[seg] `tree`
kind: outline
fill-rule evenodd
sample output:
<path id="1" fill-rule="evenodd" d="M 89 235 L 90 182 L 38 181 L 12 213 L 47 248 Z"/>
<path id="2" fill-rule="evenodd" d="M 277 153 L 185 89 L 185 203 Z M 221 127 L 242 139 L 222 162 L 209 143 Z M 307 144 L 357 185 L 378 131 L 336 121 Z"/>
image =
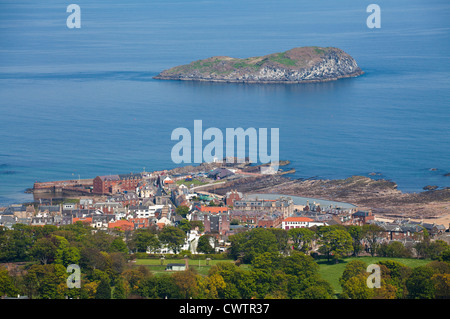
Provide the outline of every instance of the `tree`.
<path id="1" fill-rule="evenodd" d="M 360 226 L 351 225 L 347 227 L 348 234 L 349 233 L 353 240 L 352 247 L 353 245 L 353 256 L 358 256 L 362 249 L 361 241 L 363 237 L 363 230 L 361 226 Z"/>
<path id="2" fill-rule="evenodd" d="M 443 251 L 439 258 L 439 261 L 443 261 L 448 262 L 450 263 L 450 248 L 448 248 L 444 251 Z"/>
<path id="3" fill-rule="evenodd" d="M 184 220 L 181 220 L 179 225 L 177 226 L 181 229 L 186 233 L 197 228 L 200 233 L 204 231 L 204 226 L 203 222 L 198 220 L 196 221 L 190 221 L 186 219 L 182 219 Z"/>
<path id="4" fill-rule="evenodd" d="M 208 277 L 218 273 L 223 279 L 225 283 L 225 287 L 217 287 L 217 293 L 218 297 L 222 299 L 237 299 L 250 298 L 254 297 L 256 293 L 256 289 L 254 280 L 254 276 L 252 276 L 248 270 L 244 270 L 232 263 L 226 262 L 220 262 L 215 265 L 211 267 L 208 273 Z"/>
<path id="5" fill-rule="evenodd" d="M 197 228 L 198 230 L 198 232 L 202 233 L 205 229 L 205 227 L 202 221 L 198 220 L 194 221 L 190 221 L 190 225 L 191 229 L 189 230 L 193 230 Z"/>
<path id="6" fill-rule="evenodd" d="M 186 218 L 186 215 L 189 214 L 190 209 L 188 208 L 190 207 L 183 205 L 179 205 L 181 206 L 178 206 L 175 210 L 176 213 L 184 218 Z"/>
<path id="7" fill-rule="evenodd" d="M 44 237 L 49 237 L 49 236 L 57 231 L 58 231 L 58 227 L 54 225 L 44 225 L 44 226 L 33 229 L 33 231 L 37 239 Z"/>
<path id="8" fill-rule="evenodd" d="M 311 256 L 308 256 L 301 252 L 294 251 L 291 255 L 281 259 L 281 264 L 280 269 L 286 276 L 286 284 L 287 296 L 290 298 L 297 299 L 312 298 L 314 295 L 321 294 L 321 298 L 331 298 L 333 291 L 329 283 L 320 278 L 318 265 Z M 311 287 L 320 287 L 319 290 Z"/>
<path id="9" fill-rule="evenodd" d="M 372 299 L 397 299 L 398 297 L 398 288 L 395 286 L 386 282 L 382 279 L 380 288 L 373 288 L 373 294 L 374 292 Z"/>
<path id="10" fill-rule="evenodd" d="M 30 250 L 30 253 L 32 257 L 36 260 L 37 260 L 42 264 L 52 263 L 54 260 L 56 254 L 57 248 L 53 239 L 52 241 L 52 237 L 44 237 L 39 239 L 34 243 L 34 244 Z"/>
<path id="11" fill-rule="evenodd" d="M 112 294 L 113 299 L 126 299 L 126 293 L 124 283 L 122 279 L 120 279 L 117 281 Z"/>
<path id="12" fill-rule="evenodd" d="M 263 270 L 267 272 L 271 272 L 279 268 L 282 260 L 283 260 L 278 253 L 274 252 L 265 252 L 255 256 L 255 257 L 252 262 L 252 269 L 259 269 Z"/>
<path id="13" fill-rule="evenodd" d="M 435 298 L 440 299 L 450 299 L 450 263 L 446 262 L 440 261 L 435 260 L 427 264 L 426 266 L 432 269 L 434 273 L 433 277 L 431 278 L 435 289 Z"/>
<path id="14" fill-rule="evenodd" d="M 111 253 L 109 254 L 110 264 L 110 269 L 109 273 L 111 274 L 113 280 L 117 278 L 123 271 L 126 267 L 127 262 L 126 257 L 127 256 L 123 253 L 115 252 L 117 253 Z"/>
<path id="15" fill-rule="evenodd" d="M 352 251 L 352 239 L 349 233 L 343 229 L 338 228 L 336 227 L 328 226 L 329 228 L 321 233 L 321 237 L 319 237 L 319 242 L 321 246 L 318 251 L 327 255 L 327 260 L 329 261 L 332 255 L 337 263 L 338 259 Z"/>
<path id="16" fill-rule="evenodd" d="M 277 242 L 278 244 L 278 251 L 283 254 L 287 253 L 289 249 L 288 243 L 289 239 L 288 231 L 278 228 L 268 228 L 268 230 L 274 234 Z"/>
<path id="17" fill-rule="evenodd" d="M 198 284 L 199 294 L 200 298 L 205 299 L 219 299 L 219 291 L 224 290 L 226 286 L 226 284 L 222 276 L 218 272 L 213 274 L 205 277 L 199 276 L 198 279 Z"/>
<path id="18" fill-rule="evenodd" d="M 62 236 L 69 240 L 69 236 L 73 236 L 74 239 L 75 237 L 75 241 L 82 241 L 86 236 L 90 234 L 92 228 L 89 226 L 84 224 L 80 221 L 78 221 L 72 224 L 60 226 L 58 231 L 53 234 L 57 235 Z M 66 235 L 64 235 L 60 232 L 65 232 Z"/>
<path id="19" fill-rule="evenodd" d="M 409 258 L 413 255 L 412 254 L 411 250 L 404 246 L 402 242 L 396 241 L 394 241 L 390 243 L 385 243 L 381 244 L 378 248 L 378 255 L 385 257 L 402 258 Z"/>
<path id="20" fill-rule="evenodd" d="M 433 241 L 433 242 L 429 240 L 424 240 L 421 242 L 417 242 L 414 246 L 419 257 L 426 258 L 435 259 L 433 260 L 439 259 L 442 254 L 447 250 L 448 250 L 450 246 L 444 241 L 440 240 Z"/>
<path id="21" fill-rule="evenodd" d="M 358 275 L 351 277 L 342 284 L 342 293 L 340 294 L 340 298 L 347 299 L 371 299 L 374 294 L 374 290 L 368 287 L 366 282 L 368 275 L 366 274 L 358 274 Z"/>
<path id="22" fill-rule="evenodd" d="M 396 298 L 402 299 L 407 297 L 407 293 L 406 282 L 412 272 L 411 268 L 399 262 L 391 260 L 384 260 L 378 262 L 381 268 L 382 278 L 389 284 L 393 285 L 396 289 Z"/>
<path id="23" fill-rule="evenodd" d="M 27 273 L 24 277 L 24 282 L 27 295 L 31 298 L 36 297 L 42 299 L 64 299 L 64 291 L 60 287 L 66 287 L 67 273 L 65 267 L 59 264 L 49 264 L 47 265 L 33 265 L 28 269 Z"/>
<path id="24" fill-rule="evenodd" d="M 95 297 L 99 283 L 96 281 L 91 281 L 82 283 L 82 285 L 80 293 L 80 298 L 85 299 L 95 299 Z"/>
<path id="25" fill-rule="evenodd" d="M 201 253 L 209 254 L 214 253 L 214 249 L 211 245 L 210 243 L 210 239 L 214 237 L 208 235 L 204 235 L 199 238 L 197 246 L 197 251 Z"/>
<path id="26" fill-rule="evenodd" d="M 414 248 L 418 257 L 421 258 L 426 258 L 427 254 L 427 250 L 429 243 L 421 242 L 417 242 L 414 246 Z"/>
<path id="27" fill-rule="evenodd" d="M 366 224 L 361 227 L 363 228 L 362 229 L 363 239 L 367 242 L 368 248 L 372 257 L 374 256 L 379 246 L 379 238 L 382 237 L 383 232 L 383 228 L 377 225 L 373 224 Z"/>
<path id="28" fill-rule="evenodd" d="M 435 294 L 435 289 L 433 279 L 434 272 L 432 268 L 424 266 L 420 266 L 415 268 L 414 268 L 410 276 L 406 282 L 406 286 L 408 290 L 408 298 L 413 299 L 433 299 Z"/>
<path id="29" fill-rule="evenodd" d="M 89 233 L 85 234 L 82 238 L 83 245 L 84 247 L 95 248 L 101 251 L 108 251 L 111 245 L 111 244 L 116 237 L 117 236 L 109 235 L 108 233 L 99 231 L 101 232 Z"/>
<path id="30" fill-rule="evenodd" d="M 56 240 L 57 244 L 57 248 L 56 250 L 54 263 L 60 264 L 66 267 L 71 264 L 78 264 L 79 261 L 81 256 L 78 248 L 70 246 L 68 241 L 64 237 L 58 236 L 54 236 Z"/>
<path id="31" fill-rule="evenodd" d="M 132 291 L 131 295 L 135 294 L 146 298 L 158 298 L 157 292 L 157 288 L 158 280 L 155 276 L 151 275 L 150 276 L 146 276 L 141 279 L 137 284 L 132 287 L 131 288 L 129 283 L 128 286 L 128 291 Z M 128 295 L 130 294 L 129 292 Z"/>
<path id="32" fill-rule="evenodd" d="M 239 225 L 239 220 L 237 219 L 232 219 L 230 223 L 230 225 Z"/>
<path id="33" fill-rule="evenodd" d="M 377 288 L 369 288 L 367 285 L 367 279 L 370 274 L 366 271 L 368 266 L 365 262 L 358 260 L 353 260 L 347 264 L 339 281 L 342 288 L 342 293 L 340 294 L 340 298 L 349 299 L 395 299 L 397 296 L 397 287 L 389 283 L 390 279 L 389 270 L 386 266 L 380 264 L 381 280 L 381 286 Z"/>
<path id="34" fill-rule="evenodd" d="M 111 299 L 111 288 L 109 280 L 105 279 L 107 278 L 102 278 L 97 288 L 96 294 L 95 295 L 95 299 Z"/>
<path id="35" fill-rule="evenodd" d="M 89 275 L 89 279 L 93 281 L 97 281 L 99 284 L 101 281 L 105 281 L 109 283 L 111 282 L 110 277 L 108 273 L 106 271 L 98 269 L 94 269 L 94 271 Z"/>
<path id="36" fill-rule="evenodd" d="M 159 236 L 160 241 L 164 244 L 170 249 L 176 253 L 180 251 L 182 245 L 184 244 L 186 236 L 184 232 L 180 229 L 176 227 L 172 226 L 167 226 L 162 229 L 162 230 Z"/>
<path id="37" fill-rule="evenodd" d="M 112 242 L 109 249 L 110 252 L 115 252 L 128 253 L 128 248 L 126 244 L 122 238 L 115 238 Z"/>
<path id="38" fill-rule="evenodd" d="M 322 281 L 322 285 L 318 284 L 317 285 L 306 288 L 302 295 L 303 299 L 332 299 L 332 290 L 328 282 L 324 281 Z"/>
<path id="39" fill-rule="evenodd" d="M 27 225 L 17 223 L 12 226 L 12 229 L 7 229 L 2 227 L 2 231 L 0 233 L 0 262 L 14 262 L 25 261 L 29 260 L 29 250 L 33 245 L 36 238 L 32 227 Z"/>
<path id="40" fill-rule="evenodd" d="M 10 297 L 17 296 L 18 292 L 19 292 L 17 288 L 14 284 L 14 282 L 13 278 L 9 275 L 8 270 L 4 269 L 5 268 L 0 268 L 0 298 L 3 296 L 8 296 Z"/>
<path id="41" fill-rule="evenodd" d="M 171 275 L 165 274 L 162 275 L 157 277 L 156 276 L 155 292 L 155 296 L 158 298 L 164 299 L 166 298 L 170 299 L 175 298 L 183 298 L 183 294 L 175 283 L 174 279 Z"/>
<path id="42" fill-rule="evenodd" d="M 134 294 L 138 294 L 144 297 L 155 297 L 156 293 L 152 290 L 155 283 L 150 279 L 153 279 L 153 276 L 146 266 L 141 266 L 136 269 L 134 268 L 123 271 L 120 276 L 120 279 L 123 283 L 125 291 L 125 295 L 128 296 Z"/>
<path id="43" fill-rule="evenodd" d="M 177 272 L 172 275 L 174 283 L 178 288 L 184 299 L 196 297 L 198 288 L 197 283 L 197 277 L 195 272 L 190 268 L 189 270 Z"/>
<path id="44" fill-rule="evenodd" d="M 450 272 L 450 264 L 448 263 L 435 260 L 427 264 L 426 266 L 432 268 L 435 273 L 445 274 L 449 274 Z"/>
<path id="45" fill-rule="evenodd" d="M 146 252 L 147 250 L 154 251 L 155 251 L 160 248 L 161 243 L 160 242 L 158 238 L 154 233 L 149 230 L 145 229 L 141 230 L 139 230 L 135 231 L 130 242 L 130 248 L 139 252 Z"/>
<path id="46" fill-rule="evenodd" d="M 360 260 L 351 260 L 346 266 L 341 277 L 339 279 L 339 283 L 340 283 L 342 287 L 350 278 L 355 277 L 360 275 L 364 275 L 366 274 L 367 264 L 364 262 Z"/>
<path id="47" fill-rule="evenodd" d="M 450 274 L 446 273 L 442 274 L 437 274 L 433 275 L 431 279 L 435 288 L 435 298 L 438 299 L 449 299 L 450 297 Z"/>
<path id="48" fill-rule="evenodd" d="M 257 298 L 264 298 L 273 291 L 279 288 L 279 278 L 277 278 L 276 271 L 280 266 L 280 255 L 277 253 L 272 253 L 266 252 L 256 256 L 252 262 L 252 268 L 250 273 L 253 277 L 253 281 L 255 285 L 255 292 Z"/>
<path id="49" fill-rule="evenodd" d="M 279 253 L 279 248 L 276 237 L 272 232 L 266 229 L 262 228 L 255 228 L 249 231 L 236 234 L 229 237 L 229 241 L 231 242 L 230 252 L 234 259 L 242 258 L 243 263 L 251 263 L 253 259 L 258 255 L 266 252 L 273 253 Z"/>
<path id="50" fill-rule="evenodd" d="M 105 255 L 101 253 L 101 251 L 95 248 L 86 247 L 82 247 L 80 253 L 79 266 L 86 272 L 90 272 L 94 270 L 95 269 L 104 269 L 106 263 L 105 259 Z"/>
<path id="51" fill-rule="evenodd" d="M 293 228 L 288 230 L 288 234 L 290 238 L 294 243 L 294 247 L 298 250 L 306 253 L 311 247 L 311 242 L 315 239 L 316 235 L 313 231 L 307 228 Z"/>

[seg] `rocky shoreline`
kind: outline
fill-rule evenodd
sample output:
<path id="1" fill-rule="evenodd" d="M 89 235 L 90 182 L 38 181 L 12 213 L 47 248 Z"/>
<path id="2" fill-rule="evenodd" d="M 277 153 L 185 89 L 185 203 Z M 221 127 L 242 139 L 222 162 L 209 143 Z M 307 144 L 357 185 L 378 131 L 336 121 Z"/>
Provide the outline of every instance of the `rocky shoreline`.
<path id="1" fill-rule="evenodd" d="M 440 222 L 445 224 L 450 223 L 450 188 L 437 189 L 433 187 L 419 193 L 408 193 L 398 190 L 395 182 L 374 178 L 375 173 L 370 173 L 371 177 L 361 176 L 353 176 L 343 179 L 293 179 L 288 175 L 293 169 L 281 170 L 278 174 L 270 175 L 260 174 L 261 165 L 253 165 L 247 161 L 240 163 L 235 159 L 226 164 L 219 162 L 175 167 L 165 172 L 170 175 L 194 174 L 207 172 L 223 166 L 238 169 L 240 177 L 208 185 L 201 186 L 202 191 L 224 195 L 231 189 L 246 193 L 278 194 L 302 197 L 314 198 L 337 202 L 343 202 L 355 205 L 362 210 L 372 210 L 376 215 L 392 219 L 407 218 Z M 279 161 L 280 167 L 289 165 L 290 161 Z"/>
<path id="2" fill-rule="evenodd" d="M 363 210 L 370 209 L 377 215 L 392 219 L 399 218 L 426 219 L 430 220 L 450 218 L 450 189 L 444 189 L 425 191 L 418 193 L 405 193 L 397 189 L 396 183 L 382 179 L 378 180 L 363 176 L 354 176 L 344 179 L 331 180 L 321 179 L 297 179 L 293 180 L 287 177 L 279 175 L 269 175 L 267 176 L 256 176 L 229 182 L 210 189 L 209 191 L 223 195 L 231 188 L 244 192 L 270 193 L 306 197 L 318 198 L 326 200 L 350 203 Z"/>

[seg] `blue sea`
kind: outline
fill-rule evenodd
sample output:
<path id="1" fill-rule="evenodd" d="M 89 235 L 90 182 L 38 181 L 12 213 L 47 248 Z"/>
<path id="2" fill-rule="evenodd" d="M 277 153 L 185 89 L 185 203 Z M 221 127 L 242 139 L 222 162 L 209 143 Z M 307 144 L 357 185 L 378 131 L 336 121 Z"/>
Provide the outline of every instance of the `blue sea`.
<path id="1" fill-rule="evenodd" d="M 368 2 L 356 0 L 327 0 L 317 1 L 283 0 L 272 1 L 236 0 L 133 0 L 125 1 L 75 0 L 81 9 L 81 29 L 69 29 L 66 24 L 68 2 L 49 0 L 0 0 L 0 206 L 33 199 L 23 191 L 37 181 L 91 178 L 100 175 L 159 170 L 176 167 L 171 158 L 171 150 L 176 142 L 171 140 L 171 132 L 179 126 L 193 130 L 194 120 L 202 120 L 203 128 L 279 128 L 279 158 L 289 160 L 296 171 L 292 178 L 345 178 L 352 175 L 374 176 L 396 182 L 400 190 L 419 193 L 425 185 L 450 186 L 450 153 L 450 2 L 446 0 L 421 0 L 375 1 L 381 9 L 381 28 L 369 29 L 366 23 Z M 284 51 L 299 46 L 337 47 L 352 55 L 365 72 L 363 76 L 325 83 L 285 85 L 206 83 L 156 80 L 152 78 L 164 69 L 213 56 L 249 57 Z"/>

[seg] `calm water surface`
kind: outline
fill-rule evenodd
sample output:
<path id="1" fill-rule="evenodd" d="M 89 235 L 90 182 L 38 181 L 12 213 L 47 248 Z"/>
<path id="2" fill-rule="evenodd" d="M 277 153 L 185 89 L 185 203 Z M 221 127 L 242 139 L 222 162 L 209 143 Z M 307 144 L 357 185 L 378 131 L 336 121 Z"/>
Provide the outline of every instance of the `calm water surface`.
<path id="1" fill-rule="evenodd" d="M 78 1 L 82 11 L 82 29 L 71 30 L 66 27 L 66 4 L 48 0 L 36 1 L 0 1 L 0 205 L 32 199 L 24 190 L 36 181 L 94 177 L 98 175 L 156 170 L 175 167 L 169 154 L 175 142 L 170 139 L 171 132 L 178 127 L 193 129 L 194 119 L 201 119 L 204 127 L 280 128 L 280 159 L 289 159 L 296 170 L 295 178 L 344 178 L 355 174 L 368 176 L 372 172 L 379 173 L 378 177 L 395 181 L 403 191 L 421 191 L 424 185 L 450 186 L 450 177 L 443 176 L 450 171 L 450 19 L 450 3 L 446 1 L 377 1 L 382 10 L 382 28 L 376 30 L 366 28 L 366 4 L 354 0 L 330 1 L 192 1 Z M 366 73 L 360 77 L 319 84 L 279 85 L 192 83 L 153 80 L 153 76 L 170 67 L 213 56 L 249 57 L 284 51 L 294 47 L 311 45 L 339 47 L 354 57 Z"/>

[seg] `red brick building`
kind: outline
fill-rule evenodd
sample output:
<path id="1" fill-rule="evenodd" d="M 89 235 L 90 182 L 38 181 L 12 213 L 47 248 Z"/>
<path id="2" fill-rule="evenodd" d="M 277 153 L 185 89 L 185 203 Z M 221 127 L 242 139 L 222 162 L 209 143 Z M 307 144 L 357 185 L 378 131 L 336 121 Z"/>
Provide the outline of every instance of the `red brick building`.
<path id="1" fill-rule="evenodd" d="M 357 225 L 361 226 L 364 225 L 368 223 L 368 221 L 372 221 L 374 220 L 374 216 L 372 213 L 372 211 L 357 211 L 351 215 L 353 225 Z"/>
<path id="2" fill-rule="evenodd" d="M 238 223 L 251 224 L 256 224 L 258 219 L 258 214 L 254 212 L 236 211 L 232 211 L 230 215 L 231 219 L 233 220 L 237 220 L 240 222 Z"/>
<path id="3" fill-rule="evenodd" d="M 229 209 L 228 207 L 210 206 L 201 206 L 200 208 L 200 212 L 204 213 L 215 214 L 223 214 L 227 213 Z"/>
<path id="4" fill-rule="evenodd" d="M 122 192 L 127 191 L 134 191 L 138 185 L 142 180 L 142 174 L 138 173 L 139 174 L 121 174 L 117 175 L 97 176 L 93 181 L 93 192 L 97 194 L 109 194 Z"/>
<path id="5" fill-rule="evenodd" d="M 281 228 L 282 223 L 283 219 L 283 215 L 281 214 L 268 214 L 261 216 L 257 221 L 257 227 L 270 228 Z"/>
<path id="6" fill-rule="evenodd" d="M 226 195 L 226 205 L 229 206 L 233 206 L 235 200 L 241 200 L 243 197 L 242 193 L 238 192 L 236 191 L 238 190 L 232 190 L 234 191 L 227 192 Z"/>
<path id="7" fill-rule="evenodd" d="M 148 218 L 132 218 L 128 220 L 133 223 L 135 228 L 136 229 L 145 228 L 149 228 L 150 226 L 150 219 Z"/>
<path id="8" fill-rule="evenodd" d="M 255 225 L 256 227 L 269 228 L 280 228 L 284 217 L 282 213 L 277 212 L 271 213 L 273 212 L 267 212 L 245 211 L 231 211 L 230 216 L 231 220 L 237 220 L 241 223 Z"/>
<path id="9" fill-rule="evenodd" d="M 226 214 L 221 214 L 213 215 L 205 214 L 204 217 L 203 223 L 205 227 L 205 232 L 208 233 L 217 233 L 221 235 L 225 235 L 230 229 L 230 216 Z"/>

